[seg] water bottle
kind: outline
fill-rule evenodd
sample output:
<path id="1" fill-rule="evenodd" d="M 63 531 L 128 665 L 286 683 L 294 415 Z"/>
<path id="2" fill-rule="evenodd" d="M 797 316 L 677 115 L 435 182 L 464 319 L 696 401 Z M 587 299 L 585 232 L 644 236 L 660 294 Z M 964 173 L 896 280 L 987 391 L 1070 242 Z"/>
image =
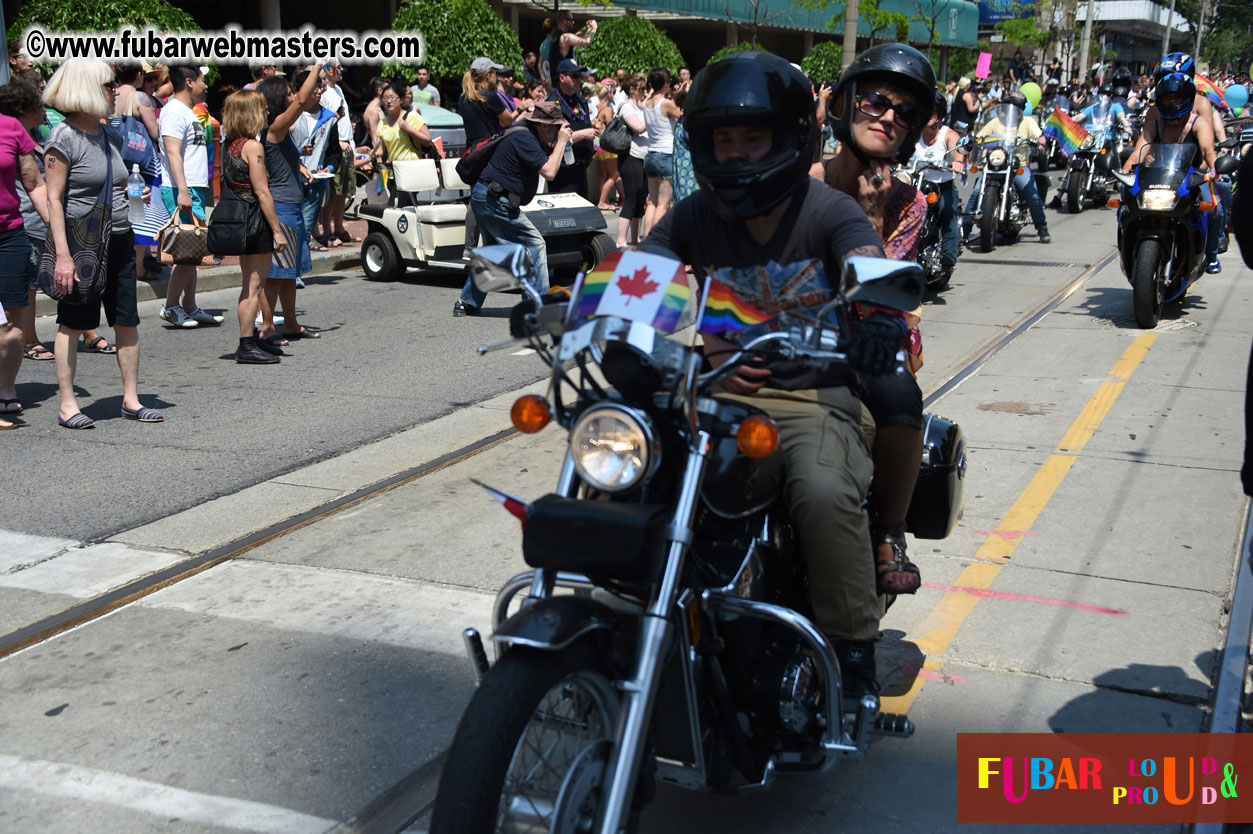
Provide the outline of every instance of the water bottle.
<path id="1" fill-rule="evenodd" d="M 126 188 L 129 206 L 128 216 L 131 224 L 139 224 L 145 219 L 145 209 L 143 199 L 144 180 L 140 172 L 138 164 L 133 164 Z"/>
<path id="2" fill-rule="evenodd" d="M 575 161 L 572 145 L 567 143 L 564 150 L 563 157 L 563 163 L 566 165 L 573 165 Z"/>

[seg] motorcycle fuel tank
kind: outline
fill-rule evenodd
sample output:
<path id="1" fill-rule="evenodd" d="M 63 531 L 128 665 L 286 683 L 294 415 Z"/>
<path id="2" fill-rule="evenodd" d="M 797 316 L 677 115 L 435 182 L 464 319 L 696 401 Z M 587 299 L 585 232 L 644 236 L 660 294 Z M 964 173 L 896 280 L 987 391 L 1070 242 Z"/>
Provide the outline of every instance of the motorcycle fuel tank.
<path id="1" fill-rule="evenodd" d="M 755 460 L 748 457 L 739 450 L 734 430 L 748 417 L 763 412 L 742 404 L 721 400 L 717 402 L 718 412 L 715 421 L 731 430 L 715 433 L 701 492 L 702 501 L 717 515 L 726 518 L 742 518 L 753 514 L 767 507 L 780 496 L 784 482 L 783 474 L 784 464 L 781 449 L 763 459 Z"/>

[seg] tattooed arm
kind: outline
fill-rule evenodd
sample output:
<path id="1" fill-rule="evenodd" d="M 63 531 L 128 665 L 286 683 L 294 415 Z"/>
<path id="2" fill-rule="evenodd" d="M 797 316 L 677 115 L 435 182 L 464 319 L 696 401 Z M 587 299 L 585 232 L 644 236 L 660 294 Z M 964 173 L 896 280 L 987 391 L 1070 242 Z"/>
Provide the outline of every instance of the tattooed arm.
<path id="1" fill-rule="evenodd" d="M 865 245 L 855 247 L 844 253 L 843 260 L 847 260 L 848 258 L 858 256 L 884 258 L 885 255 L 882 247 L 877 245 Z"/>

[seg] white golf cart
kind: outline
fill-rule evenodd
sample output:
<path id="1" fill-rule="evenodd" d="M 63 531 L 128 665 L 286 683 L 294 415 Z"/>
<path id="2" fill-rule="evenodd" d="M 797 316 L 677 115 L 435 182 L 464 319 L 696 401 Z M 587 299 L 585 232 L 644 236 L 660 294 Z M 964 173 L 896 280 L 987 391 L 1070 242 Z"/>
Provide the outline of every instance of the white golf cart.
<path id="1" fill-rule="evenodd" d="M 438 107 L 422 106 L 421 114 L 430 126 L 433 139 L 443 137 L 447 158 L 391 162 L 390 190 L 408 205 L 379 205 L 386 197 L 361 206 L 358 214 L 368 222 L 368 233 L 361 246 L 361 264 L 368 279 L 397 280 L 408 268 L 464 271 L 470 263 L 462 258 L 470 187 L 459 178 L 454 167 L 465 146 L 461 117 Z M 538 193 L 522 210 L 546 240 L 548 265 L 554 281 L 571 280 L 578 271 L 590 269 L 615 249 L 615 239 L 607 234 L 603 213 L 593 204 L 574 193 Z"/>

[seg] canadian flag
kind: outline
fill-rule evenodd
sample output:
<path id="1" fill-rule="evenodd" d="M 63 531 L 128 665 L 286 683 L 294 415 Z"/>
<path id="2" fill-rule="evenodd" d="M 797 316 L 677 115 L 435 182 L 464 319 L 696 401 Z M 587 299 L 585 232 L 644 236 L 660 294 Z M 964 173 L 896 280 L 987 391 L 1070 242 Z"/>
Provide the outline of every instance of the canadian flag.
<path id="1" fill-rule="evenodd" d="M 667 294 L 681 293 L 682 299 L 686 300 L 688 286 L 682 264 L 670 258 L 640 251 L 626 251 L 606 259 L 598 268 L 586 276 L 583 283 L 582 294 L 586 301 L 595 303 L 594 315 L 613 316 L 650 324 L 657 318 Z M 671 291 L 671 284 L 678 285 Z"/>

